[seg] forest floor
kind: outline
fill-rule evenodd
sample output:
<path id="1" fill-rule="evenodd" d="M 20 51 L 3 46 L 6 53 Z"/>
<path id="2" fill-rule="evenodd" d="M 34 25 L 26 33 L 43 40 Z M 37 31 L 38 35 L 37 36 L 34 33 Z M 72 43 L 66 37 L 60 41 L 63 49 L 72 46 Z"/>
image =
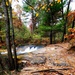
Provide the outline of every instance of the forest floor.
<path id="1" fill-rule="evenodd" d="M 67 43 L 62 43 L 58 44 L 55 44 L 49 45 L 36 51 L 26 54 L 22 57 L 21 61 L 22 65 L 20 66 L 23 66 L 21 70 L 18 74 L 19 75 L 75 75 L 75 47 L 70 49 L 71 50 L 68 50 L 69 44 Z M 12 75 L 16 75 L 13 73 L 12 71 Z"/>

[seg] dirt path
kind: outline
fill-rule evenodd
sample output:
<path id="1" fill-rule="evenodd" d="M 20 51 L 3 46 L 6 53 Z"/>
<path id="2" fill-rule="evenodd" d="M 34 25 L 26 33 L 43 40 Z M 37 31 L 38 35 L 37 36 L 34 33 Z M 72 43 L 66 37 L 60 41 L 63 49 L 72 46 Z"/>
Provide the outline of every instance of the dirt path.
<path id="1" fill-rule="evenodd" d="M 47 46 L 46 47 L 39 50 L 25 55 L 22 59 L 23 64 L 24 66 L 20 73 L 18 74 L 21 75 L 75 75 L 75 51 L 74 50 L 75 48 L 71 50 L 68 51 L 67 48 L 68 50 L 68 43 L 64 43 L 62 44 L 55 44 Z"/>

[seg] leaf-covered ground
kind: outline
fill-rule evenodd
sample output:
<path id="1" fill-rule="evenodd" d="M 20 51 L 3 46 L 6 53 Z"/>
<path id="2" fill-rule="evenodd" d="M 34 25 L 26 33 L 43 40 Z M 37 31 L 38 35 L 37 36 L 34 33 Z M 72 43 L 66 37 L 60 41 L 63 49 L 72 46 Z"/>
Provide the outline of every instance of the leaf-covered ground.
<path id="1" fill-rule="evenodd" d="M 18 74 L 19 75 L 75 75 L 75 48 L 71 48 L 73 49 L 68 50 L 69 44 L 67 43 L 61 43 L 63 44 L 59 43 L 61 44 L 55 44 L 49 45 L 37 51 L 24 55 L 24 57 L 22 59 L 22 64 L 23 68 L 21 70 Z M 13 72 L 12 75 L 14 75 Z"/>

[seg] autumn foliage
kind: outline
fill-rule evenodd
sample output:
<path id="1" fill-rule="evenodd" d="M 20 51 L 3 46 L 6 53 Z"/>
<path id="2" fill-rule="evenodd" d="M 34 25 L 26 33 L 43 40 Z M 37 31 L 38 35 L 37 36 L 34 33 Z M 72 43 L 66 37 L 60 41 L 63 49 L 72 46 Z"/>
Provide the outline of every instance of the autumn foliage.
<path id="1" fill-rule="evenodd" d="M 68 31 L 69 33 L 65 35 L 65 39 L 66 38 L 69 40 L 75 39 L 75 28 L 69 28 Z"/>
<path id="2" fill-rule="evenodd" d="M 75 48 L 75 28 L 69 28 L 68 30 L 68 34 L 65 35 L 65 37 L 69 43 L 69 49 L 73 48 L 74 46 Z"/>
<path id="3" fill-rule="evenodd" d="M 67 21 L 69 22 L 67 24 L 69 25 L 67 26 L 71 26 L 73 22 L 74 20 L 75 22 L 75 9 L 74 11 L 70 11 L 67 16 Z M 72 28 L 68 28 L 68 34 L 65 35 L 65 38 L 69 39 L 67 40 L 75 39 L 75 28 L 73 26 Z"/>
<path id="4" fill-rule="evenodd" d="M 20 29 L 22 27 L 22 23 L 20 19 L 16 18 L 14 18 L 13 21 L 14 28 L 15 27 Z"/>
<path id="5" fill-rule="evenodd" d="M 74 21 L 75 19 L 75 10 L 70 12 L 69 12 L 67 16 L 68 21 L 68 25 L 71 25 L 72 21 Z"/>
<path id="6" fill-rule="evenodd" d="M 19 18 L 17 17 L 17 13 L 13 11 L 12 10 L 13 18 L 13 23 L 14 27 L 19 28 L 19 30 L 22 26 L 21 18 Z"/>
<path id="7" fill-rule="evenodd" d="M 68 32 L 65 36 L 64 38 L 66 38 L 70 44 L 72 46 L 70 47 L 75 47 L 75 29 L 74 25 L 75 17 L 75 9 L 74 11 L 70 11 L 67 16 L 67 21 L 68 31 L 67 29 Z"/>

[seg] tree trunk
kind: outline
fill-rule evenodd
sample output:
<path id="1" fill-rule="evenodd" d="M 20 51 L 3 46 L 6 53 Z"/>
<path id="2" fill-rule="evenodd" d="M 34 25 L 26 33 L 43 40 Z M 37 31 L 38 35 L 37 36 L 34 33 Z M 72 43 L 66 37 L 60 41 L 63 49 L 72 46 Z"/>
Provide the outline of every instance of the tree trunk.
<path id="1" fill-rule="evenodd" d="M 19 71 L 18 70 L 17 57 L 16 50 L 15 41 L 14 30 L 12 17 L 12 8 L 10 3 L 9 6 L 9 10 L 10 18 L 10 22 L 12 33 L 12 42 L 14 55 L 14 61 L 15 67 L 15 71 Z"/>
<path id="2" fill-rule="evenodd" d="M 6 0 L 2 0 L 2 2 L 4 10 L 5 17 L 6 25 L 6 42 L 8 54 L 9 65 L 9 69 L 12 69 L 13 67 L 13 61 L 11 49 L 10 36 L 10 25 L 9 16 L 8 9 L 6 5 Z"/>
<path id="3" fill-rule="evenodd" d="M 63 9 L 63 5 L 61 10 L 62 14 L 62 18 L 64 21 L 64 16 Z M 60 1 L 63 2 L 63 0 Z"/>
<path id="4" fill-rule="evenodd" d="M 53 24 L 53 15 L 51 10 L 51 26 L 50 37 L 50 44 L 52 44 L 52 39 L 53 35 L 52 31 L 53 32 L 52 28 Z"/>
<path id="5" fill-rule="evenodd" d="M 0 41 L 2 44 L 2 38 L 0 34 Z M 0 30 L 1 32 L 1 28 L 0 26 Z"/>
<path id="6" fill-rule="evenodd" d="M 0 35 L 0 41 L 2 44 L 2 37 Z M 0 31 L 1 31 L 1 30 L 0 29 Z"/>
<path id="7" fill-rule="evenodd" d="M 34 16 L 33 13 L 34 15 L 33 10 L 31 10 L 32 16 L 32 27 L 31 32 L 32 34 L 35 28 L 34 20 Z"/>
<path id="8" fill-rule="evenodd" d="M 36 28 L 36 17 L 34 16 L 34 12 L 35 11 L 31 10 L 32 16 L 32 34 Z"/>
<path id="9" fill-rule="evenodd" d="M 50 35 L 50 44 L 52 44 L 52 40 L 53 34 L 52 33 L 53 31 L 52 30 L 53 20 L 53 16 L 52 11 L 49 11 L 48 13 L 49 15 L 48 20 L 49 20 L 48 24 L 51 26 Z M 48 0 L 47 1 L 47 5 L 49 5 L 50 1 Z M 50 22 L 51 20 L 51 24 Z M 47 8 L 48 8 L 48 7 L 47 6 Z M 51 15 L 51 16 L 50 17 L 50 15 Z"/>
<path id="10" fill-rule="evenodd" d="M 64 36 L 66 33 L 66 27 L 67 21 L 67 17 L 69 10 L 71 0 L 69 0 L 67 10 L 66 19 L 64 24 L 64 28 L 63 32 L 62 43 L 64 40 Z"/>
<path id="11" fill-rule="evenodd" d="M 72 24 L 72 28 L 74 28 L 74 24 L 75 20 L 73 20 Z"/>
<path id="12" fill-rule="evenodd" d="M 52 44 L 52 30 L 50 30 L 50 44 Z"/>

